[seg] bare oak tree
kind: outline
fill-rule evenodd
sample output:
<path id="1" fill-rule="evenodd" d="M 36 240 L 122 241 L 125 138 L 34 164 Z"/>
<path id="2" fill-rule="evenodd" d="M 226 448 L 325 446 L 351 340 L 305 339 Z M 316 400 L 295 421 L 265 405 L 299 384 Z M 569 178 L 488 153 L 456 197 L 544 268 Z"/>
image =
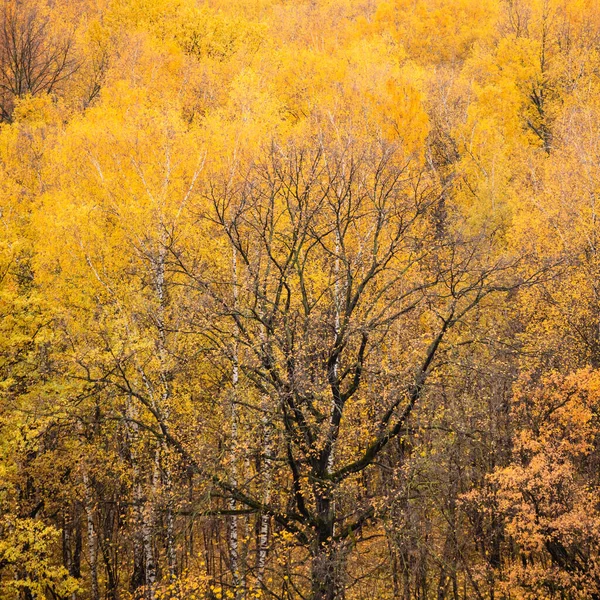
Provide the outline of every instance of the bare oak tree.
<path id="1" fill-rule="evenodd" d="M 398 148 L 385 142 L 366 149 L 351 142 L 330 144 L 314 139 L 309 146 L 271 147 L 265 162 L 255 164 L 236 184 L 230 175 L 209 185 L 202 219 L 213 221 L 215 237 L 225 236 L 230 253 L 236 257 L 236 278 L 213 264 L 200 265 L 189 256 L 174 253 L 174 266 L 202 295 L 211 315 L 203 333 L 216 354 L 240 374 L 236 394 L 243 408 L 267 416 L 279 443 L 254 447 L 262 465 L 273 465 L 279 479 L 288 485 L 265 497 L 253 474 L 233 484 L 220 475 L 212 475 L 215 485 L 239 503 L 269 517 L 293 535 L 310 556 L 310 599 L 327 600 L 344 596 L 344 558 L 365 524 L 376 520 L 384 499 L 351 497 L 349 482 L 376 468 L 378 458 L 407 426 L 448 335 L 493 293 L 509 291 L 524 282 L 517 277 L 518 260 L 492 258 L 489 242 L 463 232 L 441 206 L 443 191 L 430 174 L 402 159 Z M 245 385 L 247 397 L 239 398 Z"/>

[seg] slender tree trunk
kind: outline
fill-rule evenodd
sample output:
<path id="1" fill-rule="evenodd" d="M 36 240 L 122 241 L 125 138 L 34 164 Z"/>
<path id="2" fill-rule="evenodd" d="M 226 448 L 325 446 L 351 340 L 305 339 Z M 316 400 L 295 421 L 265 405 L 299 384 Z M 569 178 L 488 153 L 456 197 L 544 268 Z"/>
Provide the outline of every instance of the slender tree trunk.
<path id="1" fill-rule="evenodd" d="M 146 582 L 146 600 L 154 600 L 155 596 L 155 589 L 157 577 L 157 567 L 154 549 L 153 536 L 155 520 L 155 513 L 154 506 L 156 499 L 158 490 L 160 474 L 159 467 L 159 456 L 160 450 L 158 447 L 155 452 L 155 456 L 150 496 L 147 500 L 143 512 L 143 517 L 142 530 L 145 560 Z"/>
<path id="2" fill-rule="evenodd" d="M 263 589 L 264 583 L 265 571 L 268 551 L 269 537 L 269 528 L 270 520 L 268 516 L 263 514 L 260 518 L 258 541 L 257 575 L 257 580 L 259 589 Z M 268 496 L 265 496 L 265 501 L 268 501 Z"/>
<path id="3" fill-rule="evenodd" d="M 268 515 L 261 514 L 260 518 L 258 535 L 257 570 L 257 582 L 260 590 L 264 587 L 265 570 L 268 552 L 270 519 Z M 262 466 L 263 472 L 263 501 L 266 505 L 270 502 L 272 479 L 271 469 L 268 460 L 265 460 Z M 265 438 L 264 447 L 264 454 L 268 456 L 271 451 L 271 441 L 267 423 L 263 420 L 263 429 Z"/>
<path id="4" fill-rule="evenodd" d="M 79 507 L 75 507 L 76 514 L 74 524 L 74 547 L 72 556 L 71 575 L 77 579 L 81 577 L 81 566 L 82 544 L 82 532 L 81 513 Z"/>
<path id="5" fill-rule="evenodd" d="M 239 380 L 239 361 L 237 341 L 234 341 L 232 375 L 232 389 L 230 413 L 231 417 L 231 430 L 232 446 L 230 466 L 230 480 L 233 486 L 238 486 L 237 473 L 238 419 L 236 401 L 237 388 Z M 228 535 L 229 555 L 234 589 L 236 598 L 241 598 L 241 590 L 239 539 L 238 520 L 236 516 L 232 515 L 229 520 L 228 529 Z M 233 298 L 234 310 L 238 310 L 238 277 L 237 252 L 234 246 L 232 258 Z M 233 511 L 237 510 L 237 502 L 232 497 L 229 501 L 229 510 Z"/>
<path id="6" fill-rule="evenodd" d="M 263 504 L 270 504 L 272 480 L 271 464 L 269 458 L 273 450 L 269 418 L 269 396 L 263 395 L 261 404 L 263 411 L 262 424 L 263 440 L 263 453 L 264 459 L 260 467 L 262 471 L 263 495 Z M 265 514 L 261 514 L 259 524 L 257 544 L 257 583 L 259 589 L 263 589 L 265 580 L 265 571 L 267 559 L 269 540 L 269 535 L 270 517 Z M 264 345 L 266 338 L 266 331 L 264 326 L 261 326 L 260 333 L 260 340 Z"/>
<path id="7" fill-rule="evenodd" d="M 91 487 L 89 479 L 85 470 L 83 472 L 83 481 L 85 490 L 84 497 L 84 508 L 86 516 L 87 530 L 87 537 L 88 555 L 90 567 L 90 574 L 91 584 L 90 588 L 91 600 L 100 600 L 99 584 L 98 577 L 98 548 L 97 535 L 94 523 L 93 504 L 93 500 Z"/>
<path id="8" fill-rule="evenodd" d="M 167 348 L 167 325 L 165 315 L 165 311 L 168 301 L 165 276 L 166 272 L 167 239 L 163 237 L 160 242 L 160 246 L 155 267 L 156 291 L 159 301 L 156 319 L 158 334 L 158 352 L 160 363 L 160 372 L 159 376 L 162 387 L 161 404 L 161 409 L 167 419 L 170 411 L 168 404 L 172 394 L 171 381 L 173 373 L 169 363 Z M 167 448 L 164 442 L 157 455 L 157 467 L 164 475 L 164 485 L 166 493 L 166 552 L 169 577 L 174 579 L 176 572 L 176 557 L 174 536 L 175 522 L 173 507 L 171 470 L 168 461 Z M 161 455 L 160 450 L 164 459 L 161 464 L 160 459 Z"/>
<path id="9" fill-rule="evenodd" d="M 229 519 L 228 532 L 229 555 L 230 559 L 233 582 L 236 592 L 237 597 L 240 580 L 239 547 L 239 541 L 238 520 L 234 513 Z M 232 485 L 237 486 L 237 470 L 235 462 L 237 459 L 236 450 L 238 434 L 237 421 L 237 413 L 234 402 L 232 403 L 231 412 L 232 423 L 231 428 L 232 444 L 233 448 L 232 451 L 230 471 L 230 481 Z M 228 503 L 229 510 L 234 511 L 237 509 L 237 502 L 232 497 Z M 237 365 L 234 363 L 233 380 L 235 389 L 238 378 Z"/>
<path id="10" fill-rule="evenodd" d="M 129 449 L 129 455 L 131 464 L 133 483 L 133 528 L 132 537 L 133 559 L 133 568 L 130 580 L 129 588 L 134 596 L 138 589 L 144 586 L 146 578 L 145 567 L 144 529 L 144 514 L 145 504 L 143 483 L 138 462 L 139 460 L 136 445 L 138 437 L 138 426 L 134 419 L 135 415 L 131 399 L 129 397 L 126 409 L 126 415 L 132 420 L 127 422 L 126 438 Z"/>
<path id="11" fill-rule="evenodd" d="M 144 518 L 143 513 L 144 509 L 143 488 L 141 480 L 140 482 L 137 464 L 133 469 L 134 484 L 133 491 L 134 528 L 133 535 L 133 569 L 130 581 L 130 589 L 132 593 L 143 586 L 145 582 L 145 558 L 143 528 L 143 524 Z"/>
<path id="12" fill-rule="evenodd" d="M 270 503 L 272 479 L 271 466 L 268 457 L 272 451 L 272 444 L 269 420 L 269 406 L 268 397 L 263 396 L 262 401 L 263 415 L 262 419 L 263 443 L 263 454 L 264 458 L 263 463 L 259 466 L 262 468 L 263 490 L 263 503 L 266 504 Z M 257 582 L 259 589 L 263 589 L 268 550 L 270 517 L 265 514 L 261 514 L 260 519 L 257 544 L 258 549 L 257 556 Z M 264 343 L 266 335 L 263 327 L 261 330 L 261 341 Z"/>
<path id="13" fill-rule="evenodd" d="M 63 562 L 65 567 L 68 571 L 70 576 L 79 579 L 81 575 L 81 561 L 82 539 L 81 525 L 77 507 L 76 505 L 68 510 L 68 514 L 64 515 L 63 526 Z M 71 595 L 71 600 L 76 600 L 78 594 L 74 591 Z"/>
<path id="14" fill-rule="evenodd" d="M 112 508 L 107 507 L 104 512 L 102 535 L 98 539 L 99 545 L 105 566 L 106 578 L 106 583 L 105 596 L 107 600 L 118 600 L 118 557 L 117 546 L 112 542 L 115 538 L 115 513 Z"/>
<path id="15" fill-rule="evenodd" d="M 171 579 L 175 578 L 177 569 L 176 562 L 175 535 L 175 517 L 173 507 L 171 470 L 168 464 L 164 464 L 165 488 L 167 494 L 166 511 L 166 550 L 169 575 Z"/>
<path id="16" fill-rule="evenodd" d="M 70 515 L 63 514 L 63 527 L 62 531 L 63 553 L 63 564 L 66 569 L 71 573 L 72 563 L 72 544 L 71 539 L 72 525 Z"/>

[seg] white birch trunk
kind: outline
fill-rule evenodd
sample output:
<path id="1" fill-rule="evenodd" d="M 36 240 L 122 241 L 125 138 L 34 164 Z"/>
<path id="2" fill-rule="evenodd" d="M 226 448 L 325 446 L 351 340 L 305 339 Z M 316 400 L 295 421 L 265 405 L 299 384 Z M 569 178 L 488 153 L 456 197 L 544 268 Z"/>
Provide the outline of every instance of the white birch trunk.
<path id="1" fill-rule="evenodd" d="M 263 438 L 263 453 L 264 457 L 262 478 L 263 488 L 263 504 L 269 504 L 271 496 L 272 475 L 270 462 L 268 458 L 272 451 L 272 443 L 269 419 L 269 406 L 268 397 L 263 396 L 262 404 L 263 414 L 262 420 Z M 260 521 L 258 539 L 257 568 L 257 583 L 259 589 L 263 589 L 265 581 L 265 570 L 268 551 L 270 516 L 266 514 L 260 514 Z M 266 332 L 264 327 L 261 327 L 260 335 L 263 345 L 266 340 Z"/>
<path id="2" fill-rule="evenodd" d="M 234 339 L 232 375 L 231 429 L 232 444 L 232 448 L 230 472 L 230 481 L 233 486 L 237 486 L 237 455 L 238 435 L 237 408 L 235 403 L 239 378 L 239 365 L 238 346 L 237 339 Z M 230 518 L 229 529 L 229 550 L 233 582 L 236 598 L 240 597 L 240 586 L 239 541 L 238 520 L 234 513 Z M 232 258 L 233 291 L 234 311 L 238 309 L 238 296 L 237 281 L 238 277 L 237 258 L 237 251 L 234 246 Z M 237 502 L 232 497 L 229 501 L 229 510 L 235 511 L 237 507 Z M 237 338 L 237 332 L 235 334 Z"/>
<path id="3" fill-rule="evenodd" d="M 157 574 L 156 561 L 153 540 L 153 535 L 155 520 L 155 513 L 154 506 L 157 496 L 160 478 L 160 469 L 159 465 L 160 457 L 160 450 L 158 447 L 155 452 L 155 457 L 150 494 L 143 511 L 142 532 L 142 536 L 144 547 L 146 579 L 146 600 L 154 600 Z"/>
<path id="4" fill-rule="evenodd" d="M 160 246 L 158 250 L 158 257 L 155 264 L 155 287 L 158 300 L 157 312 L 155 317 L 158 333 L 157 347 L 160 366 L 159 377 L 162 389 L 160 401 L 160 408 L 165 418 L 169 417 L 169 409 L 168 402 L 172 396 L 171 371 L 168 363 L 167 342 L 167 333 L 165 310 L 167 301 L 165 277 L 167 252 L 166 247 L 167 240 L 163 237 L 160 241 Z M 154 497 L 158 495 L 161 467 L 164 474 L 164 485 L 167 497 L 166 504 L 166 549 L 168 572 L 171 579 L 175 577 L 176 571 L 176 557 L 174 537 L 175 523 L 172 494 L 172 478 L 167 458 L 167 447 L 163 441 L 161 448 L 157 450 L 155 471 L 158 479 L 153 481 Z M 161 450 L 165 460 L 161 461 Z"/>
<path id="5" fill-rule="evenodd" d="M 175 537 L 175 518 L 173 509 L 172 488 L 172 483 L 170 469 L 168 465 L 164 465 L 165 479 L 165 486 L 168 497 L 167 499 L 166 514 L 167 536 L 167 542 L 166 547 L 169 576 L 173 580 L 176 576 L 176 560 Z"/>
<path id="6" fill-rule="evenodd" d="M 265 569 L 268 550 L 270 516 L 266 514 L 261 514 L 260 519 L 258 542 L 257 571 L 257 582 L 260 590 L 264 585 Z M 269 504 L 271 495 L 272 475 L 269 460 L 265 458 L 263 466 L 263 504 Z M 271 439 L 269 428 L 267 408 L 267 403 L 263 402 L 265 410 L 262 424 L 263 428 L 264 442 L 263 447 L 264 457 L 269 456 L 272 450 Z"/>
<path id="7" fill-rule="evenodd" d="M 90 577 L 91 581 L 90 588 L 91 600 L 100 600 L 99 584 L 98 577 L 98 555 L 97 538 L 93 516 L 93 499 L 89 479 L 85 470 L 83 470 L 83 481 L 85 490 L 84 495 L 84 509 L 86 516 L 88 556 L 90 567 Z"/>

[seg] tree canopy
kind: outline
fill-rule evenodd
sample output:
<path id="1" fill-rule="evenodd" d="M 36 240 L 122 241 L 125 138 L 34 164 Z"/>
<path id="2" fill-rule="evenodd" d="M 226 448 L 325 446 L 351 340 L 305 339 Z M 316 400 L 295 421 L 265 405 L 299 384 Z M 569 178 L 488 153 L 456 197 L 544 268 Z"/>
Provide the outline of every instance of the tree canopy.
<path id="1" fill-rule="evenodd" d="M 600 266 L 596 201 L 600 188 L 600 6 L 596 0 L 88 0 L 4 0 L 0 19 L 0 600 L 392 600 L 599 600 L 600 587 Z"/>

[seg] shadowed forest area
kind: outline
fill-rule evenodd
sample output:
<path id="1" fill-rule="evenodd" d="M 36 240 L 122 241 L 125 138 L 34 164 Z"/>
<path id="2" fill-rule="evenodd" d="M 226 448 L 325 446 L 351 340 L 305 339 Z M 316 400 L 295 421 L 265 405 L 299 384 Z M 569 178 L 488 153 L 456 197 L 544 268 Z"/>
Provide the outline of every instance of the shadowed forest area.
<path id="1" fill-rule="evenodd" d="M 600 79 L 600 4 L 595 0 L 1 0 L 0 26 L 0 600 L 600 600 Z"/>

